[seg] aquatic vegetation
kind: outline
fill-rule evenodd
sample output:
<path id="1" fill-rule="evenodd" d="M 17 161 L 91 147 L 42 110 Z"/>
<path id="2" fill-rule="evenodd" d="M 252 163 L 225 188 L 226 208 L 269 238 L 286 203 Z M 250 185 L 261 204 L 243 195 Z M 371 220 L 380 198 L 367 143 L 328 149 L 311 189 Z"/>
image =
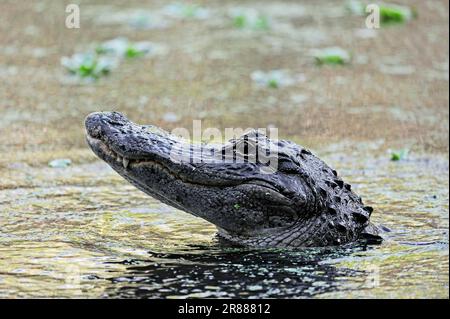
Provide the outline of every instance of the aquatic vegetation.
<path id="1" fill-rule="evenodd" d="M 380 7 L 380 23 L 384 24 L 403 23 L 410 20 L 417 15 L 416 13 L 408 7 L 390 4 L 381 4 Z"/>
<path id="2" fill-rule="evenodd" d="M 163 54 L 166 52 L 165 47 L 148 41 L 134 42 L 129 41 L 127 38 L 120 37 L 105 42 L 99 45 L 93 50 L 83 53 L 77 53 L 70 57 L 64 57 L 61 59 L 61 63 L 70 73 L 83 79 L 95 80 L 102 76 L 110 73 L 113 68 L 117 67 L 122 59 L 130 59 L 147 56 Z"/>
<path id="3" fill-rule="evenodd" d="M 205 8 L 195 4 L 172 3 L 168 5 L 163 8 L 163 13 L 169 16 L 180 19 L 207 19 L 210 15 L 209 10 Z"/>
<path id="4" fill-rule="evenodd" d="M 332 47 L 319 50 L 314 50 L 313 55 L 315 59 L 317 64 L 322 65 L 326 64 L 331 65 L 342 65 L 346 64 L 350 62 L 351 58 L 350 54 L 345 50 L 341 48 L 337 47 Z"/>
<path id="5" fill-rule="evenodd" d="M 132 58 L 144 56 L 157 51 L 157 46 L 151 42 L 146 41 L 136 42 L 132 42 L 125 38 L 120 37 L 105 42 L 100 45 L 95 49 L 98 54 L 103 54 L 114 55 L 120 58 Z"/>
<path id="6" fill-rule="evenodd" d="M 409 151 L 407 149 L 403 149 L 399 151 L 391 151 L 391 161 L 399 161 L 407 158 Z"/>
<path id="7" fill-rule="evenodd" d="M 251 74 L 251 78 L 258 86 L 262 87 L 266 87 L 276 89 L 285 86 L 289 86 L 301 81 L 304 81 L 304 76 L 301 74 L 294 76 L 289 75 L 287 71 L 283 70 L 273 70 L 266 72 L 260 70 L 256 70 Z"/>
<path id="8" fill-rule="evenodd" d="M 1 257 L 0 294 L 1 298 L 184 298 L 223 292 L 222 298 L 449 298 L 449 258 L 448 102 L 449 60 L 445 36 L 448 32 L 447 2 L 380 0 L 416 8 L 420 18 L 371 29 L 365 27 L 365 12 L 344 15 L 344 1 L 333 1 L 320 6 L 312 1 L 213 2 L 172 0 L 168 1 L 81 1 L 81 30 L 55 28 L 55 20 L 63 27 L 63 7 L 50 2 L 0 1 L 5 32 L 0 50 L 1 105 L 0 216 Z M 280 136 L 307 145 L 337 168 L 339 173 L 357 185 L 357 189 L 375 208 L 374 223 L 391 228 L 385 244 L 338 248 L 268 252 L 259 250 L 249 251 L 218 245 L 216 226 L 155 201 L 124 181 L 110 167 L 96 160 L 84 141 L 82 121 L 87 112 L 113 107 L 126 113 L 135 120 L 158 124 L 167 128 L 186 127 L 191 131 L 192 119 L 202 119 L 202 127 L 257 127 L 278 128 Z M 97 81 L 72 75 L 59 63 L 61 57 L 95 50 L 96 45 L 119 36 L 127 36 L 130 41 L 148 40 L 163 44 L 172 52 L 166 56 L 148 55 L 130 59 L 116 59 L 119 65 Z M 258 86 L 249 76 L 255 70 L 267 70 L 289 68 L 288 72 L 306 74 L 308 81 L 287 87 Z M 237 28 L 228 13 L 231 6 L 251 6 L 269 16 L 271 24 L 268 31 Z M 350 66 L 317 66 L 309 49 L 340 46 L 352 54 Z M 174 18 L 163 13 L 161 8 L 173 2 L 194 3 L 210 8 L 211 16 L 206 20 Z M 375 267 L 381 283 L 377 288 L 363 287 L 369 277 L 371 265 Z M 65 168 L 50 168 L 50 160 L 70 158 L 73 164 Z M 403 148 L 409 148 L 408 158 L 391 162 L 391 151 L 399 152 Z M 163 117 L 166 112 L 178 114 L 179 122 L 166 122 Z M 69 267 L 79 267 L 80 277 L 72 276 Z M 155 18 L 170 27 L 158 30 Z M 250 291 L 252 285 L 261 285 L 263 290 Z M 22 17 L 13 18 L 17 12 L 25 12 Z M 380 1 L 359 0 L 360 4 Z M 70 43 L 70 37 L 82 40 Z"/>
<path id="9" fill-rule="evenodd" d="M 49 167 L 56 168 L 64 168 L 70 166 L 72 163 L 73 162 L 69 159 L 57 159 L 53 160 L 48 163 Z"/>
<path id="10" fill-rule="evenodd" d="M 109 74 L 112 69 L 117 66 L 117 61 L 113 58 L 100 56 L 95 53 L 90 52 L 86 53 L 77 53 L 69 57 L 62 57 L 61 64 L 72 74 L 81 78 L 96 79 L 102 76 Z"/>
<path id="11" fill-rule="evenodd" d="M 379 7 L 380 19 L 380 24 L 383 25 L 402 23 L 404 23 L 416 17 L 417 15 L 416 11 L 408 7 L 394 4 L 380 3 L 376 5 L 380 6 Z M 363 16 L 367 15 L 366 8 L 367 3 L 362 2 L 354 0 L 349 0 L 351 1 L 347 1 L 346 6 L 347 10 L 353 14 Z"/>
<path id="12" fill-rule="evenodd" d="M 237 28 L 243 29 L 262 30 L 266 30 L 270 29 L 270 22 L 268 17 L 253 9 L 234 9 L 230 11 L 230 15 L 233 21 L 233 26 Z"/>

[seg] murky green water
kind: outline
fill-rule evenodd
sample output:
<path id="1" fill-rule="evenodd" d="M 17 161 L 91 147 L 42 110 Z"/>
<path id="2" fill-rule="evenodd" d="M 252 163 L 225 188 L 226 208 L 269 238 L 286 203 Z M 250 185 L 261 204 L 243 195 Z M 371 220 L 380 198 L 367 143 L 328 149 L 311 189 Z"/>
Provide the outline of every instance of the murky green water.
<path id="1" fill-rule="evenodd" d="M 376 207 L 371 220 L 392 229 L 381 246 L 355 245 L 317 249 L 257 251 L 223 247 L 217 242 L 214 226 L 180 211 L 161 204 L 130 186 L 101 162 L 62 169 L 33 168 L 17 163 L 0 172 L 3 188 L 0 192 L 0 297 L 144 297 L 148 298 L 223 297 L 294 297 L 298 298 L 369 297 L 407 298 L 417 297 L 448 298 L 449 268 L 448 227 L 448 177 L 448 158 L 412 155 L 408 160 L 392 163 L 385 154 L 360 146 L 331 145 L 317 152 L 343 175 L 364 198 L 367 203 Z M 343 153 L 345 149 L 355 151 Z"/>

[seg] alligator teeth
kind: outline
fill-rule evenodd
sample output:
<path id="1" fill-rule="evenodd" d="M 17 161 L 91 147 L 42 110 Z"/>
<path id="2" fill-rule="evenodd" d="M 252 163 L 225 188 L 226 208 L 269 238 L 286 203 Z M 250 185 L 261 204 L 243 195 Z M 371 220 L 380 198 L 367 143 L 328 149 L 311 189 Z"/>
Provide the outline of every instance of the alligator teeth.
<path id="1" fill-rule="evenodd" d="M 122 163 L 123 163 L 123 167 L 126 169 L 127 168 L 129 164 L 129 160 L 125 158 L 123 158 Z"/>

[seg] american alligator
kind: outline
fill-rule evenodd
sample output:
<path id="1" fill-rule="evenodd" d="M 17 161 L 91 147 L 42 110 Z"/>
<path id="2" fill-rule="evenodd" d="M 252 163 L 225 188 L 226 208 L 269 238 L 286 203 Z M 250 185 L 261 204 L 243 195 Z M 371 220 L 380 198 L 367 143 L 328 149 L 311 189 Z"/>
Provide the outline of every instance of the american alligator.
<path id="1" fill-rule="evenodd" d="M 85 121 L 88 143 L 95 154 L 110 165 L 119 174 L 139 189 L 164 203 L 206 220 L 217 226 L 219 237 L 236 245 L 251 247 L 294 247 L 340 245 L 358 240 L 381 241 L 378 228 L 369 221 L 373 208 L 364 205 L 362 199 L 352 191 L 350 184 L 344 182 L 335 171 L 308 150 L 292 142 L 284 140 L 271 140 L 257 130 L 251 131 L 222 145 L 214 146 L 187 142 L 154 126 L 136 125 L 119 112 L 97 112 L 89 115 Z M 276 168 L 271 171 L 267 161 L 261 161 L 262 155 L 252 157 L 253 153 L 270 154 L 270 148 L 277 149 Z"/>

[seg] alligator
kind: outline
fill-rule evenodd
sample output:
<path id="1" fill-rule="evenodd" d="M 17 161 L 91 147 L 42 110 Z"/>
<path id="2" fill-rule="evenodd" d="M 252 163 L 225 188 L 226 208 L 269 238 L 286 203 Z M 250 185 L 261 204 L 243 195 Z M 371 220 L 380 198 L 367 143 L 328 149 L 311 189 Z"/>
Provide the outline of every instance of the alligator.
<path id="1" fill-rule="evenodd" d="M 155 126 L 134 124 L 119 112 L 96 112 L 87 116 L 85 122 L 87 143 L 95 154 L 129 182 L 147 194 L 164 203 L 210 222 L 217 227 L 219 237 L 233 245 L 259 248 L 336 246 L 359 241 L 378 243 L 382 242 L 381 229 L 369 221 L 373 207 L 364 205 L 362 199 L 352 190 L 351 185 L 343 181 L 337 172 L 307 149 L 287 140 L 272 140 L 257 130 L 251 130 L 222 144 L 213 145 L 186 141 Z M 276 163 L 276 167 L 271 167 L 261 154 L 268 155 Z M 275 157 L 271 156 L 270 148 L 276 149 Z"/>

